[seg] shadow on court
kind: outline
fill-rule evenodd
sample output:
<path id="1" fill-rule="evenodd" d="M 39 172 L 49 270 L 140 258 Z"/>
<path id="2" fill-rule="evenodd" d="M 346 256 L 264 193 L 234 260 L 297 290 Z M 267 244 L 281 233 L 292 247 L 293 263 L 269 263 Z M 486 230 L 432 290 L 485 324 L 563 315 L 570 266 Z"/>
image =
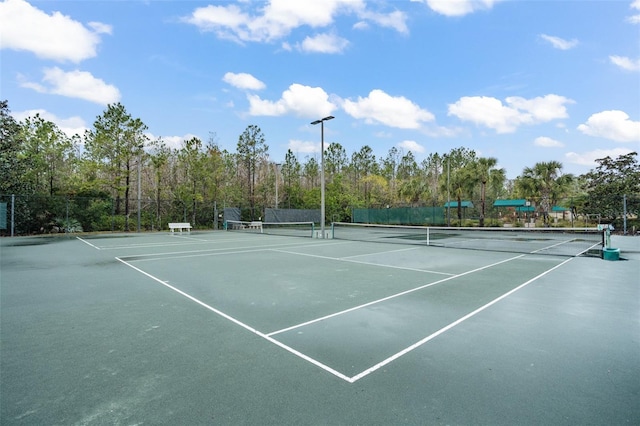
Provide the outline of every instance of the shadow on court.
<path id="1" fill-rule="evenodd" d="M 1 376 L 0 415 L 3 424 L 559 424 L 640 424 L 640 285 L 640 262 L 638 238 L 614 239 L 626 261 L 610 262 L 594 258 L 542 256 L 372 243 L 212 232 L 187 235 L 139 234 L 80 237 L 0 239 Z"/>

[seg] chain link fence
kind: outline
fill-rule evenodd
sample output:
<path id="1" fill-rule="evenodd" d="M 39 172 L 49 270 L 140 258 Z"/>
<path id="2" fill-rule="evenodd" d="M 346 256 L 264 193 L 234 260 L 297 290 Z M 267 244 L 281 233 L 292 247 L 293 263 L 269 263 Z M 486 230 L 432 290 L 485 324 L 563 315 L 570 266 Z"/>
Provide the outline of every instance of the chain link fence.
<path id="1" fill-rule="evenodd" d="M 168 222 L 190 222 L 195 229 L 221 229 L 226 215 L 233 212 L 234 220 L 269 219 L 276 221 L 319 220 L 317 210 L 261 209 L 227 206 L 211 200 L 171 200 L 131 199 L 127 200 L 108 197 L 89 197 L 0 194 L 0 236 L 10 236 L 58 233 L 99 232 L 153 231 L 166 230 Z M 606 209 L 591 204 L 583 197 L 571 197 L 560 200 L 552 204 L 540 199 L 516 200 L 510 206 L 507 200 L 485 202 L 484 211 L 480 200 L 462 200 L 459 208 L 456 200 L 441 206 L 381 206 L 377 208 L 351 208 L 350 222 L 362 223 L 443 226 L 480 226 L 482 216 L 483 226 L 510 227 L 589 227 L 604 223 L 613 225 L 618 232 L 636 235 L 640 229 L 638 214 L 640 210 L 640 195 L 621 195 L 613 197 Z M 328 222 L 336 220 L 328 215 Z"/>
<path id="2" fill-rule="evenodd" d="M 127 201 L 122 199 L 118 200 L 108 197 L 49 196 L 4 194 L 0 196 L 0 236 L 12 236 L 59 233 L 100 232 L 109 231 L 114 232 L 166 230 L 168 222 L 189 222 L 197 229 L 217 229 L 222 219 L 215 201 L 147 200 L 129 199 L 127 208 Z"/>
<path id="3" fill-rule="evenodd" d="M 590 227 L 605 223 L 614 225 L 615 230 L 627 234 L 637 234 L 640 229 L 638 214 L 640 210 L 640 195 L 620 195 L 612 197 L 607 210 L 594 205 L 585 197 L 567 197 L 552 203 L 539 198 L 511 200 L 488 200 L 483 204 L 481 200 L 471 200 L 451 201 L 441 206 L 414 206 L 410 207 L 382 206 L 375 208 L 352 208 L 352 222 L 357 223 L 442 226 L 481 226 L 481 221 L 485 227 Z"/>

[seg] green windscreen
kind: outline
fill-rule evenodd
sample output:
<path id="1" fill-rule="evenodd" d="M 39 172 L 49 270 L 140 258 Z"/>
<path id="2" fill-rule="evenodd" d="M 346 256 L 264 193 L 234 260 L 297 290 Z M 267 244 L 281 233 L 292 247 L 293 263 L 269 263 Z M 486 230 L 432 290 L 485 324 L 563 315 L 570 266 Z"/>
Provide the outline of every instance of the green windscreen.
<path id="1" fill-rule="evenodd" d="M 7 229 L 7 203 L 0 203 L 0 229 Z"/>

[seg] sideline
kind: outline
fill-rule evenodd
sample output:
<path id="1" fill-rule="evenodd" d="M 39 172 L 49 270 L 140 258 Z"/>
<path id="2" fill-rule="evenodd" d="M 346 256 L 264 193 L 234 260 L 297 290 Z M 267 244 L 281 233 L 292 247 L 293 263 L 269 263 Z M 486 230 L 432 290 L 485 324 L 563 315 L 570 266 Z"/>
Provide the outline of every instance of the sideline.
<path id="1" fill-rule="evenodd" d="M 179 294 L 185 297 L 220 316 L 247 330 L 293 354 L 346 381 L 349 382 L 350 378 L 334 369 L 290 347 L 246 324 L 205 303 L 183 291 L 129 263 L 117 257 L 115 259 L 124 264 Z"/>
<path id="2" fill-rule="evenodd" d="M 435 332 L 421 340 L 364 371 L 350 378 L 348 382 L 352 383 L 366 376 L 426 343 L 458 325 L 514 293 L 549 273 L 574 259 L 570 258 L 547 270 L 515 288 L 502 295 L 464 316 Z"/>
<path id="3" fill-rule="evenodd" d="M 102 249 L 87 241 L 86 240 L 76 236 L 76 240 L 77 239 L 82 242 L 92 247 L 97 250 L 101 250 Z"/>

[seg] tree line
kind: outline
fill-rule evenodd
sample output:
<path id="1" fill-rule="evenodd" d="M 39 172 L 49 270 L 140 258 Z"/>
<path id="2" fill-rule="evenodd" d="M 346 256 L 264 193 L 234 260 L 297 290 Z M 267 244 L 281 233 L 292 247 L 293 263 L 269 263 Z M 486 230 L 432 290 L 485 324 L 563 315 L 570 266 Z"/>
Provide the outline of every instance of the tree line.
<path id="1" fill-rule="evenodd" d="M 239 135 L 234 153 L 220 148 L 215 132 L 205 141 L 194 137 L 183 142 L 179 149 L 170 148 L 162 137 L 150 141 L 146 134 L 147 127 L 141 119 L 132 117 L 121 103 L 110 104 L 83 135 L 68 136 L 57 126 L 37 114 L 18 123 L 11 115 L 7 100 L 0 102 L 1 135 L 0 162 L 0 194 L 39 195 L 111 200 L 111 214 L 124 220 L 123 229 L 130 229 L 129 219 L 138 198 L 154 204 L 153 221 L 159 224 L 166 215 L 166 203 L 179 204 L 186 218 L 198 226 L 197 209 L 203 203 L 216 202 L 218 206 L 242 207 L 246 219 L 258 219 L 267 207 L 294 209 L 315 209 L 320 207 L 320 162 L 314 155 L 300 159 L 289 149 L 282 163 L 277 163 L 270 158 L 266 137 L 258 126 L 250 125 Z M 419 163 L 411 151 L 404 152 L 392 146 L 384 157 L 376 158 L 368 144 L 349 154 L 339 142 L 330 142 L 325 150 L 326 210 L 328 220 L 350 221 L 353 207 L 370 208 L 396 206 L 441 206 L 452 200 L 455 206 L 453 216 L 457 223 L 463 223 L 462 200 L 474 200 L 476 225 L 485 226 L 487 211 L 496 199 L 523 198 L 531 201 L 545 224 L 553 206 L 560 204 L 587 215 L 599 215 L 609 220 L 618 220 L 623 212 L 622 195 L 628 195 L 627 214 L 637 216 L 640 190 L 640 166 L 635 152 L 613 159 L 609 157 L 597 160 L 597 167 L 584 175 L 576 176 L 562 172 L 562 164 L 556 161 L 540 162 L 524 169 L 516 179 L 508 180 L 496 157 L 479 157 L 474 150 L 462 147 L 443 153 L 432 153 Z"/>

